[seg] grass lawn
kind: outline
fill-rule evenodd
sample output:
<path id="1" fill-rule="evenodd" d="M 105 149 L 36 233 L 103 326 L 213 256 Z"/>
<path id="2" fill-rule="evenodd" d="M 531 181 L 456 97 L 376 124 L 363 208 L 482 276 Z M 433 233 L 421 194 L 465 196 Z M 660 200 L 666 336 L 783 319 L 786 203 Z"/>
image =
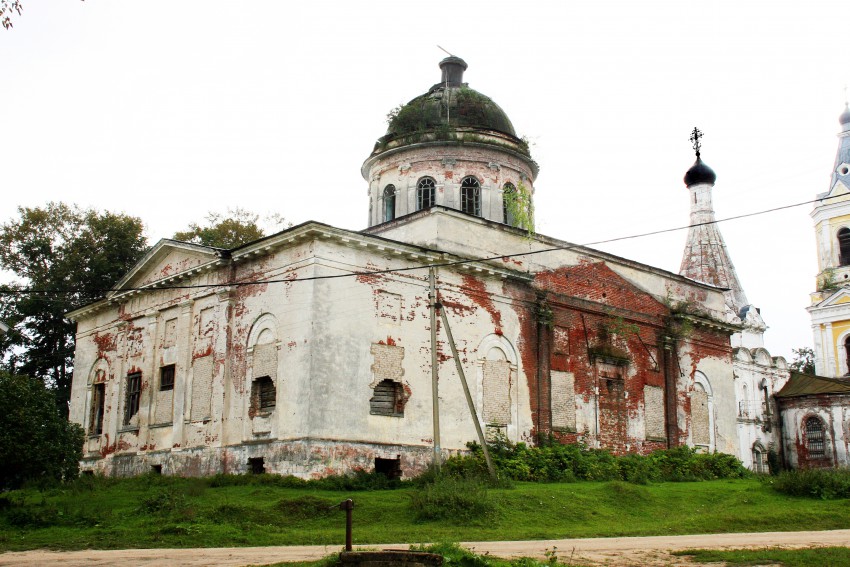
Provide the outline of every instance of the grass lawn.
<path id="1" fill-rule="evenodd" d="M 778 564 L 784 567 L 817 567 L 850 565 L 850 548 L 842 547 L 820 547 L 822 548 L 790 549 L 778 549 L 774 548 L 747 550 L 687 550 L 674 553 L 679 556 L 687 556 L 692 560 L 699 563 L 725 562 L 728 567 L 749 566 L 772 564 Z"/>
<path id="2" fill-rule="evenodd" d="M 487 496 L 495 505 L 495 514 L 469 522 L 417 522 L 409 498 L 417 488 L 348 492 L 254 484 L 214 487 L 209 480 L 149 476 L 132 479 L 88 481 L 46 491 L 26 490 L 0 495 L 0 550 L 160 547 L 210 547 L 318 544 L 343 545 L 345 512 L 329 508 L 347 498 L 355 500 L 353 540 L 355 544 L 654 535 L 670 534 L 837 529 L 850 526 L 850 507 L 847 500 L 819 500 L 781 495 L 756 479 L 637 485 L 616 481 L 551 484 L 518 483 L 511 489 L 490 489 Z"/>

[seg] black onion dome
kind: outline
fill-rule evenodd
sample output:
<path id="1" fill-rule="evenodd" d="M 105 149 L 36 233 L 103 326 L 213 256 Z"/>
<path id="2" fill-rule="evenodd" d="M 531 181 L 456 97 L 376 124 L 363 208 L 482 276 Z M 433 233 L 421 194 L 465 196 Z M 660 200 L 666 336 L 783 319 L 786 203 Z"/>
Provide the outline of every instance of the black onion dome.
<path id="1" fill-rule="evenodd" d="M 846 105 L 845 108 L 844 112 L 840 115 L 839 120 L 839 121 L 841 125 L 845 125 L 850 124 L 850 105 Z"/>
<path id="2" fill-rule="evenodd" d="M 698 156 L 696 161 L 690 169 L 685 173 L 684 180 L 685 185 L 689 187 L 693 185 L 705 183 L 714 185 L 716 179 L 716 175 L 714 171 L 702 161 Z"/>
<path id="3" fill-rule="evenodd" d="M 390 114 L 388 128 L 385 138 L 394 138 L 417 132 L 431 131 L 446 127 L 490 130 L 516 137 L 514 127 L 504 111 L 490 98 L 468 87 L 462 80 L 467 65 L 460 57 L 451 56 L 440 62 L 442 73 L 442 80 L 430 88 L 428 92 L 413 99 Z"/>

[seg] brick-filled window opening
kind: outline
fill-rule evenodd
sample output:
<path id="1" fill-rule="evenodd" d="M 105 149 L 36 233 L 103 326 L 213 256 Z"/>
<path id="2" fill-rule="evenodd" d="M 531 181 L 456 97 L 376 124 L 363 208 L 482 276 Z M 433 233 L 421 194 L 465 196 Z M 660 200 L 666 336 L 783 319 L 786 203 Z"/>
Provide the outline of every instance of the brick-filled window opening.
<path id="1" fill-rule="evenodd" d="M 373 395 L 370 401 L 370 413 L 373 415 L 380 415 L 396 417 L 403 417 L 406 399 L 403 387 L 401 383 L 390 380 L 383 380 L 375 387 Z"/>
<path id="2" fill-rule="evenodd" d="M 461 187 L 461 210 L 465 213 L 471 214 L 477 216 L 481 216 L 481 209 L 480 186 L 478 180 L 474 177 L 467 177 L 462 180 Z"/>
<path id="3" fill-rule="evenodd" d="M 513 226 L 514 222 L 513 216 L 510 211 L 508 203 L 511 198 L 511 196 L 516 190 L 515 186 L 510 183 L 505 183 L 503 190 L 503 223 Z"/>
<path id="4" fill-rule="evenodd" d="M 139 410 L 141 390 L 141 373 L 130 373 L 126 379 L 125 404 L 124 421 L 124 425 L 129 425 L 132 418 L 137 414 Z"/>
<path id="5" fill-rule="evenodd" d="M 417 210 L 421 210 L 431 208 L 435 203 L 435 199 L 436 185 L 434 179 L 428 177 L 424 177 L 417 182 Z"/>
<path id="6" fill-rule="evenodd" d="M 99 383 L 94 385 L 92 390 L 91 411 L 89 426 L 89 434 L 94 435 L 98 435 L 102 434 L 103 428 L 105 400 L 105 383 Z"/>
<path id="7" fill-rule="evenodd" d="M 842 266 L 850 265 L 850 229 L 843 227 L 837 232 L 837 237 L 839 248 L 839 264 Z"/>
<path id="8" fill-rule="evenodd" d="M 173 390 L 174 386 L 175 378 L 175 370 L 176 366 L 172 364 L 172 365 L 163 366 L 160 370 L 160 391 L 166 391 Z"/>
<path id="9" fill-rule="evenodd" d="M 251 402 L 252 408 L 255 412 L 269 413 L 276 407 L 276 388 L 273 380 L 268 376 L 263 376 L 254 380 L 252 386 L 252 398 Z"/>
<path id="10" fill-rule="evenodd" d="M 396 191 L 394 185 L 388 185 L 384 190 L 383 196 L 384 200 L 384 223 L 395 219 Z"/>
<path id="11" fill-rule="evenodd" d="M 823 423 L 818 417 L 809 417 L 805 423 L 806 440 L 805 445 L 809 458 L 820 458 L 825 457 L 825 436 Z"/>

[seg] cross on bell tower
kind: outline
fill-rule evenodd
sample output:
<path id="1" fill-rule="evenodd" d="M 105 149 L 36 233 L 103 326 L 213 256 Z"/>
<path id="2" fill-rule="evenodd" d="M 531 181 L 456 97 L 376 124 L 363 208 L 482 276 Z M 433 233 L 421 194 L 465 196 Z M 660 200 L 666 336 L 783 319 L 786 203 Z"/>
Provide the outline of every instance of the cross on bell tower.
<path id="1" fill-rule="evenodd" d="M 690 139 L 697 158 L 700 158 L 700 154 L 701 144 L 700 139 L 705 135 L 695 126 L 692 132 L 691 131 Z"/>

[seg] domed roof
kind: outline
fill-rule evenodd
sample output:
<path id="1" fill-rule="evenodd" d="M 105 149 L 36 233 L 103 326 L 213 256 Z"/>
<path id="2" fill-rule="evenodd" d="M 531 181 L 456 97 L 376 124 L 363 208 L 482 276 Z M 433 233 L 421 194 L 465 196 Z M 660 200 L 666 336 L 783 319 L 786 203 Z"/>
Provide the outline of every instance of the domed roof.
<path id="1" fill-rule="evenodd" d="M 839 121 L 841 125 L 845 125 L 850 124 L 850 105 L 846 104 L 844 112 L 840 115 L 839 120 Z"/>
<path id="2" fill-rule="evenodd" d="M 713 185 L 716 180 L 716 175 L 714 171 L 702 161 L 700 157 L 698 156 L 696 161 L 690 169 L 685 173 L 684 180 L 685 185 L 689 187 L 696 184 L 707 183 Z"/>
<path id="3" fill-rule="evenodd" d="M 490 98 L 468 87 L 462 80 L 467 65 L 460 57 L 450 56 L 439 63 L 442 73 L 442 80 L 430 88 L 428 92 L 415 98 L 391 112 L 388 117 L 388 129 L 381 141 L 385 142 L 410 134 L 441 130 L 449 128 L 464 128 L 494 131 L 516 138 L 516 133 L 510 120 L 504 111 Z"/>

